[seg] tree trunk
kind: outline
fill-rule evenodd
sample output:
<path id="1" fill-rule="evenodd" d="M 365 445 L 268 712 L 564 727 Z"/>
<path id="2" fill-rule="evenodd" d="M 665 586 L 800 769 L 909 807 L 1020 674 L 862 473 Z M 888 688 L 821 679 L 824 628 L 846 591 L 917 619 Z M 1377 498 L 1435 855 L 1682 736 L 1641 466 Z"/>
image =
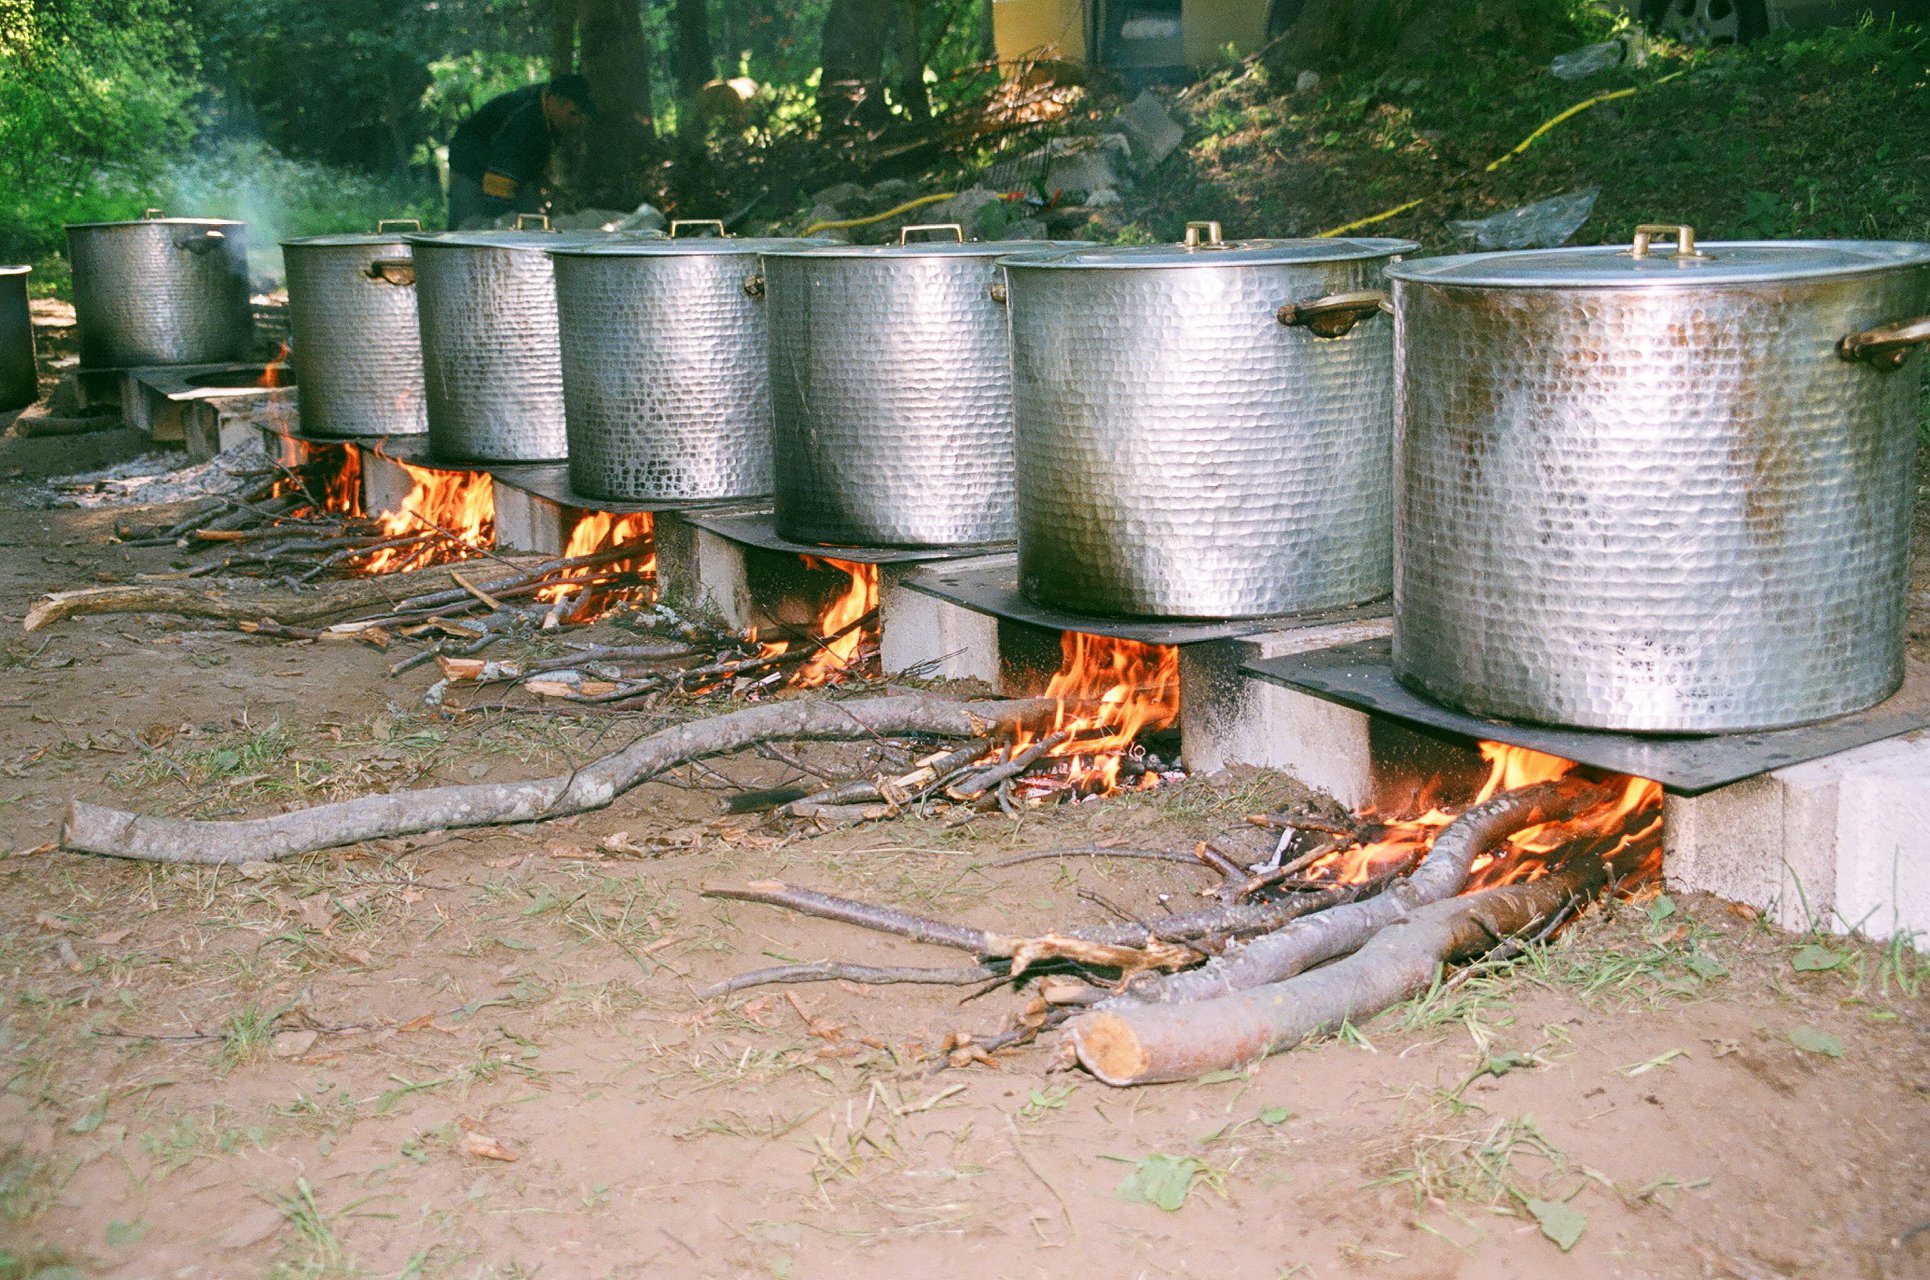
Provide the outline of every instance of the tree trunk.
<path id="1" fill-rule="evenodd" d="M 823 131 L 830 136 L 883 122 L 885 106 L 882 91 L 884 66 L 898 19 L 900 0 L 832 0 L 823 24 L 821 43 L 821 74 L 816 103 Z"/>
<path id="2" fill-rule="evenodd" d="M 583 169 L 583 197 L 588 204 L 612 208 L 633 208 L 643 197 L 642 173 L 655 141 L 648 56 L 643 37 L 638 0 L 576 0 L 582 73 L 587 77 L 600 114 L 587 128 Z"/>
<path id="3" fill-rule="evenodd" d="M 676 64 L 679 102 L 686 110 L 713 75 L 714 69 L 706 0 L 675 0 Z"/>
<path id="4" fill-rule="evenodd" d="M 575 39 L 577 16 L 577 0 L 551 0 L 551 18 L 549 38 L 549 65 L 552 78 L 575 70 Z"/>
<path id="5" fill-rule="evenodd" d="M 898 36 L 897 96 L 915 122 L 929 121 L 931 114 L 930 98 L 924 82 L 925 54 L 920 35 L 921 0 L 902 0 Z"/>

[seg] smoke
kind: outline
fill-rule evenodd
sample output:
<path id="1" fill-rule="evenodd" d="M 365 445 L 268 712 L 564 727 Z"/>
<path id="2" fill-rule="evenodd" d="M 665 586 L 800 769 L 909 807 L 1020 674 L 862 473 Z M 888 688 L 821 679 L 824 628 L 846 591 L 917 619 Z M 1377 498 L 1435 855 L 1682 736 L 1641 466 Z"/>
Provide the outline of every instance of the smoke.
<path id="1" fill-rule="evenodd" d="M 250 280 L 258 291 L 279 287 L 284 277 L 279 241 L 298 236 L 373 230 L 380 218 L 419 218 L 426 227 L 441 224 L 441 192 L 427 179 L 401 176 L 383 177 L 289 157 L 258 138 L 230 137 L 204 143 L 195 153 L 172 164 L 153 182 L 150 203 L 175 216 L 230 218 L 248 223 Z"/>

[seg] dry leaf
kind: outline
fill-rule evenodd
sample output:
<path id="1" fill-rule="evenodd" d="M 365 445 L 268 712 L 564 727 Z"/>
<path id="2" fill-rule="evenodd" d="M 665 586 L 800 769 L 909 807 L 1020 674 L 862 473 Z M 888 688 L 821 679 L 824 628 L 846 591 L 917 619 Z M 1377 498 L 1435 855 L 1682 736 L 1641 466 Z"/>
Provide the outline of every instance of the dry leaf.
<path id="1" fill-rule="evenodd" d="M 291 1030 L 275 1034 L 272 1046 L 274 1056 L 281 1058 L 295 1058 L 307 1053 L 316 1044 L 320 1034 L 312 1030 Z"/>
<path id="2" fill-rule="evenodd" d="M 106 946 L 113 946 L 121 943 L 131 936 L 132 930 L 127 928 L 122 928 L 104 932 L 96 936 L 94 941 L 97 945 Z"/>
<path id="3" fill-rule="evenodd" d="M 506 1162 L 515 1162 L 519 1157 L 490 1135 L 468 1129 L 464 1134 L 462 1145 L 463 1152 L 470 1156 Z"/>
<path id="4" fill-rule="evenodd" d="M 84 966 L 71 942 L 64 936 L 58 940 L 57 949 L 63 964 L 72 973 L 79 974 L 83 972 Z"/>
<path id="5" fill-rule="evenodd" d="M 34 919 L 36 924 L 46 931 L 56 933 L 66 933 L 72 931 L 73 927 L 71 923 L 49 911 L 43 910 L 36 913 Z"/>

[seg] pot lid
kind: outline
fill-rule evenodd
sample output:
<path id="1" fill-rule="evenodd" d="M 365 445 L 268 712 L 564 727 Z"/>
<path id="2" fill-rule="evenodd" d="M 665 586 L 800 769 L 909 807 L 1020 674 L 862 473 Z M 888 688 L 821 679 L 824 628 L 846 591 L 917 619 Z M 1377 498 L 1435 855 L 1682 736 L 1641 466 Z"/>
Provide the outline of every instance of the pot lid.
<path id="1" fill-rule="evenodd" d="M 382 233 L 338 233 L 289 238 L 280 242 L 282 247 L 335 247 L 402 246 L 409 237 L 420 233 L 399 231 Z"/>
<path id="2" fill-rule="evenodd" d="M 557 232 L 553 231 L 504 229 L 471 231 L 407 233 L 400 238 L 411 246 L 550 250 L 619 240 L 621 233 L 595 231 Z"/>
<path id="3" fill-rule="evenodd" d="M 32 269 L 30 265 L 0 265 L 0 275 L 24 275 L 29 273 Z"/>
<path id="4" fill-rule="evenodd" d="M 132 227 L 159 225 L 210 227 L 247 226 L 243 221 L 218 218 L 165 216 L 139 219 L 65 224 L 66 230 Z"/>
<path id="5" fill-rule="evenodd" d="M 773 253 L 795 248 L 828 245 L 836 242 L 815 238 L 778 237 L 695 237 L 675 239 L 664 238 L 563 245 L 552 249 L 552 254 L 582 257 L 672 257 L 676 256 Z"/>
<path id="6" fill-rule="evenodd" d="M 1696 243 L 1692 228 L 1672 226 L 1642 227 L 1631 244 L 1465 254 L 1408 261 L 1389 267 L 1387 274 L 1396 280 L 1482 287 L 1549 288 L 1594 287 L 1694 289 L 1709 286 L 1851 275 L 1930 263 L 1930 244 L 1899 241 L 1757 241 Z"/>
<path id="7" fill-rule="evenodd" d="M 1385 258 L 1418 250 L 1417 242 L 1388 238 L 1307 238 L 1287 239 L 1214 240 L 1194 245 L 1175 244 L 1121 247 L 1082 245 L 1070 252 L 1024 252 L 1005 257 L 1003 264 L 1010 267 L 1063 269 L 1186 268 L 1282 265 Z"/>
<path id="8" fill-rule="evenodd" d="M 936 240 L 884 245 L 854 245 L 831 242 L 816 244 L 806 241 L 792 241 L 789 247 L 764 251 L 767 256 L 791 258 L 868 258 L 891 259 L 916 258 L 998 258 L 1030 250 L 1059 250 L 1086 247 L 1087 242 L 1067 241 L 955 241 Z"/>

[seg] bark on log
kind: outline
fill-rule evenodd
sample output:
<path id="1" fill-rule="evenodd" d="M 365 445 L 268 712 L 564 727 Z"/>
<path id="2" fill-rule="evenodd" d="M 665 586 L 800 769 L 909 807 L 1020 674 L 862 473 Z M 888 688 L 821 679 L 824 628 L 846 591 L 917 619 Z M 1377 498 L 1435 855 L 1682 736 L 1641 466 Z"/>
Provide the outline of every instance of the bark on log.
<path id="1" fill-rule="evenodd" d="M 969 738 L 997 729 L 1009 732 L 1046 723 L 1055 708 L 1047 699 L 961 702 L 921 696 L 892 696 L 839 702 L 805 700 L 775 702 L 662 730 L 564 775 L 512 783 L 457 785 L 361 797 L 263 818 L 209 821 L 143 816 L 76 801 L 69 805 L 60 836 L 63 849 L 158 862 L 221 864 L 263 861 L 364 841 L 436 830 L 545 820 L 601 808 L 635 786 L 689 760 L 736 750 L 767 739 L 807 738 L 848 740 L 907 733 Z"/>
<path id="2" fill-rule="evenodd" d="M 1505 792 L 1465 812 L 1440 832 L 1419 868 L 1375 897 L 1302 917 L 1278 930 L 1233 947 L 1200 968 L 1154 980 L 1142 980 L 1123 1001 L 1165 1003 L 1196 1001 L 1281 981 L 1325 961 L 1358 950 L 1378 932 L 1430 903 L 1453 897 L 1464 887 L 1474 858 L 1519 831 L 1544 823 L 1568 820 L 1610 797 L 1610 791 L 1573 776 Z"/>
<path id="3" fill-rule="evenodd" d="M 78 616 L 125 613 L 157 613 L 234 622 L 271 618 L 285 622 L 304 622 L 352 609 L 389 604 L 405 581 L 400 574 L 384 579 L 356 580 L 328 590 L 305 593 L 279 593 L 215 595 L 189 589 L 163 586 L 109 586 L 52 593 L 28 611 L 22 629 L 28 632 Z"/>
<path id="4" fill-rule="evenodd" d="M 1504 886 L 1429 904 L 1377 934 L 1352 956 L 1288 980 L 1200 1002 L 1158 1005 L 1111 1004 L 1080 1016 L 1069 1027 L 1079 1061 L 1100 1080 L 1118 1086 L 1192 1079 L 1212 1071 L 1241 1067 L 1429 989 L 1443 962 L 1484 952 L 1498 939 L 1524 931 L 1576 899 L 1592 898 L 1607 881 L 1602 861 L 1589 855 L 1538 881 Z"/>

